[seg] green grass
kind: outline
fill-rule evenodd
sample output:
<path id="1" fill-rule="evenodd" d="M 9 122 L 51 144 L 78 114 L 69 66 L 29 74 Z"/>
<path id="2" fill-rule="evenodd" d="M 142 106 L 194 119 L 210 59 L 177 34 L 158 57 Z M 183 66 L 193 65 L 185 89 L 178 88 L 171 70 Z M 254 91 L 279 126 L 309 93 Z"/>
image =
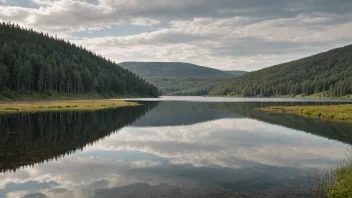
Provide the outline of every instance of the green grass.
<path id="1" fill-rule="evenodd" d="M 313 106 L 271 106 L 263 108 L 259 108 L 258 110 L 264 111 L 270 113 L 280 113 L 293 114 L 308 117 L 316 118 L 333 121 L 339 121 L 352 122 L 352 104 L 347 104 L 345 105 L 335 105 Z"/>
<path id="2" fill-rule="evenodd" d="M 130 102 L 111 100 L 62 100 L 60 101 L 32 101 L 10 102 L 6 102 L 0 103 L 0 114 L 4 114 L 24 112 L 36 112 L 59 111 L 80 111 L 84 110 L 85 111 L 103 109 L 123 107 L 130 106 L 136 106 L 141 104 L 134 102 Z"/>
<path id="3" fill-rule="evenodd" d="M 92 93 L 78 94 L 74 94 L 60 93 L 54 92 L 40 93 L 36 92 L 26 93 L 22 93 L 7 91 L 2 91 L 4 92 L 0 92 L 0 101 L 28 101 L 49 100 L 82 100 L 101 99 L 122 98 L 140 97 L 144 97 L 143 96 L 136 94 L 125 95 L 105 94 Z"/>
<path id="4" fill-rule="evenodd" d="M 352 198 L 352 167 L 348 166 L 346 167 L 342 167 L 335 170 L 334 174 L 335 180 L 333 183 L 329 184 L 325 187 L 325 192 L 329 198 Z"/>
<path id="5" fill-rule="evenodd" d="M 352 198 L 352 148 L 349 148 L 347 153 L 346 155 L 346 159 L 335 169 L 330 170 L 332 171 L 320 171 L 316 176 L 318 183 L 317 187 L 317 191 L 319 191 L 324 195 L 326 196 L 323 197 L 336 198 Z"/>
<path id="6" fill-rule="evenodd" d="M 304 95 L 300 94 L 293 97 L 298 98 L 334 98 L 347 99 L 352 98 L 352 94 L 350 95 L 346 95 L 339 97 L 331 97 L 327 96 L 327 93 L 325 92 L 318 92 L 320 93 L 316 93 L 311 95 Z"/>

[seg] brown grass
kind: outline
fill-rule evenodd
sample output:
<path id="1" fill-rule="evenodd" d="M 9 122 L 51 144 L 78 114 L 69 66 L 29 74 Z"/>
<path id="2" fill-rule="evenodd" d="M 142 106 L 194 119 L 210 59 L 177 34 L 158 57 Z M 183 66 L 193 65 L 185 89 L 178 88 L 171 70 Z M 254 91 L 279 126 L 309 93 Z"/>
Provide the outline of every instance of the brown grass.
<path id="1" fill-rule="evenodd" d="M 37 112 L 58 111 L 70 111 L 93 110 L 113 108 L 131 106 L 136 106 L 141 104 L 134 102 L 129 102 L 114 100 L 65 100 L 61 101 L 32 101 L 10 102 L 0 103 L 0 114 L 16 113 L 23 112 Z"/>
<path id="2" fill-rule="evenodd" d="M 325 120 L 338 121 L 352 122 L 352 104 L 347 104 L 343 105 L 335 105 L 313 106 L 274 106 L 262 108 L 259 108 L 259 110 L 271 113 L 282 113 L 293 114 L 308 117 L 323 119 Z"/>

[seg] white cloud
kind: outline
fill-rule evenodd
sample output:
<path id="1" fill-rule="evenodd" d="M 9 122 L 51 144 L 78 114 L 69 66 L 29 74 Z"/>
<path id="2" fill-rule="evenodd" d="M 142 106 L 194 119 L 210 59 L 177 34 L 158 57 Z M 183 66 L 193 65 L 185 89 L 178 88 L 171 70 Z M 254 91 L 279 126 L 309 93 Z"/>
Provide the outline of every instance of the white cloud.
<path id="1" fill-rule="evenodd" d="M 337 24 L 332 22 L 340 20 L 341 16 L 337 15 L 327 15 L 316 13 L 311 15 L 305 14 L 299 15 L 293 18 L 268 20 L 261 22 L 251 22 L 251 18 L 239 17 L 235 17 L 223 19 L 201 18 L 197 18 L 190 21 L 170 21 L 170 27 L 148 33 L 119 37 L 86 38 L 81 40 L 74 41 L 111 58 L 119 62 L 130 60 L 158 61 L 175 61 L 192 62 L 197 64 L 210 66 L 222 69 L 233 69 L 254 70 L 282 62 L 297 59 L 301 57 L 314 54 L 352 41 L 352 23 L 348 21 Z"/>
<path id="2" fill-rule="evenodd" d="M 352 43 L 352 24 L 349 20 L 352 16 L 350 9 L 352 5 L 351 1 L 341 1 L 339 5 L 327 1 L 323 2 L 302 0 L 293 2 L 272 0 L 261 1 L 247 0 L 249 1 L 223 0 L 220 4 L 216 1 L 200 0 L 191 1 L 183 0 L 176 1 L 166 0 L 155 0 L 151 1 L 137 0 L 126 1 L 122 0 L 99 0 L 94 5 L 85 1 L 73 0 L 32 0 L 37 7 L 32 8 L 20 6 L 0 6 L 0 20 L 11 21 L 69 39 L 119 62 L 133 60 L 138 61 L 178 61 L 189 62 L 222 69 L 231 69 L 254 70 L 275 64 L 299 58 L 340 46 Z M 106 29 L 123 24 L 128 36 L 117 36 L 110 32 L 109 37 L 103 36 Z M 142 26 L 146 28 L 144 33 L 135 33 L 129 29 L 129 25 Z M 73 36 L 74 31 L 87 35 L 94 32 L 95 38 L 89 38 Z M 120 31 L 119 27 L 110 31 Z M 157 24 L 159 29 L 154 29 Z"/>
<path id="3" fill-rule="evenodd" d="M 346 148 L 344 144 L 328 140 L 301 132 L 248 119 L 222 119 L 186 126 L 164 127 L 133 128 L 128 127 L 121 130 L 116 134 L 92 146 L 87 148 L 87 153 L 91 150 L 125 150 L 149 153 L 160 157 L 169 159 L 173 164 L 191 164 L 197 167 L 199 166 L 210 167 L 215 165 L 228 168 L 232 168 L 241 167 L 241 162 L 245 160 L 249 162 L 282 167 L 295 167 L 297 168 L 308 167 L 312 168 L 326 166 L 323 161 L 328 162 L 334 161 L 337 163 L 345 157 L 344 152 Z"/>

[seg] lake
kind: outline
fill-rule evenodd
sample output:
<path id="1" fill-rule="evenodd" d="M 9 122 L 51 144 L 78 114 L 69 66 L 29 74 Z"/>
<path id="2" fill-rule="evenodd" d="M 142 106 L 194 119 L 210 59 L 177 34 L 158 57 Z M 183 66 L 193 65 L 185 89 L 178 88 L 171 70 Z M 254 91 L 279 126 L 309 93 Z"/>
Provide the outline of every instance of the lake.
<path id="1" fill-rule="evenodd" d="M 254 109 L 271 105 L 314 105 L 348 103 L 352 102 L 345 100 L 226 98 L 196 97 L 163 97 L 158 99 L 128 99 L 141 101 L 142 106 L 83 112 L 56 112 L 4 115 L 0 116 L 0 197 L 13 197 L 38 198 L 47 197 L 99 198 L 122 197 L 315 197 L 316 181 L 315 176 L 317 169 L 334 167 L 344 159 L 346 150 L 352 142 L 352 124 L 330 122 L 290 115 L 271 115 Z"/>

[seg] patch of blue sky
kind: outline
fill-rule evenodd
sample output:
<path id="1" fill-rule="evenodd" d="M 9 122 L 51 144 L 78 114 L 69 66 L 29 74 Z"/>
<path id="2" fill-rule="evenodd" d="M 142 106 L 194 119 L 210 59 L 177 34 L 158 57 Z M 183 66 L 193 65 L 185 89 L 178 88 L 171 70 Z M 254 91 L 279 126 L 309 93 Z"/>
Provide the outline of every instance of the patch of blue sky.
<path id="1" fill-rule="evenodd" d="M 98 0 L 82 0 L 80 1 L 86 2 L 90 4 L 94 4 L 97 5 L 98 4 Z"/>
<path id="2" fill-rule="evenodd" d="M 160 23 L 162 24 L 152 26 L 148 26 L 130 25 L 115 25 L 108 28 L 99 29 L 95 30 L 88 30 L 76 32 L 74 32 L 70 34 L 72 37 L 89 38 L 101 37 L 118 36 L 126 36 L 152 32 L 163 28 L 167 28 L 167 24 L 165 23 Z"/>
<path id="3" fill-rule="evenodd" d="M 8 6 L 18 6 L 23 7 L 34 8 L 38 7 L 38 6 L 34 4 L 32 0 L 6 0 L 5 3 L 1 1 L 0 0 L 0 5 L 5 6 L 3 5 Z"/>

